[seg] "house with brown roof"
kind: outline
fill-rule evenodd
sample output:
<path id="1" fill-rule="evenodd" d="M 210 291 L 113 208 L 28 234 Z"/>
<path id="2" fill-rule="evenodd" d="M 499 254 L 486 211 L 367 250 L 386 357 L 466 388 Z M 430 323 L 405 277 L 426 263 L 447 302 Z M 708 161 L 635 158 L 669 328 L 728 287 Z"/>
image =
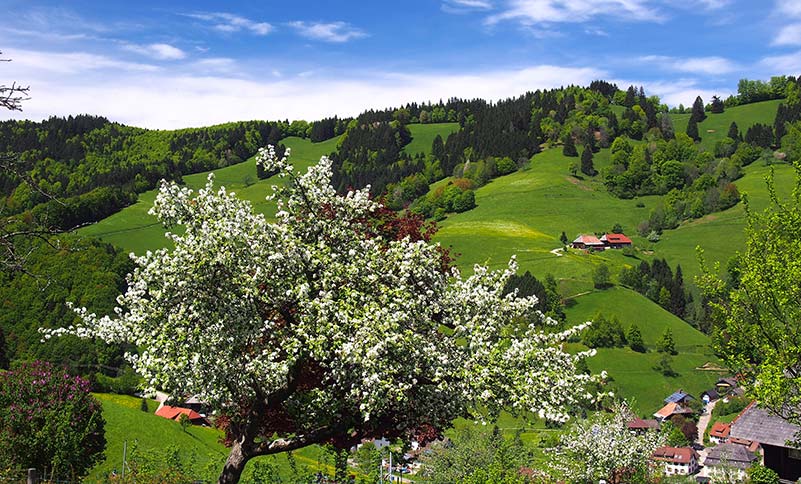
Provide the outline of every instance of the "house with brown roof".
<path id="1" fill-rule="evenodd" d="M 695 413 L 692 409 L 681 404 L 676 402 L 670 402 L 653 414 L 656 419 L 661 422 L 669 419 L 674 415 L 685 415 Z"/>
<path id="2" fill-rule="evenodd" d="M 791 445 L 801 431 L 801 426 L 791 424 L 785 419 L 757 406 L 753 402 L 732 423 L 730 436 L 730 442 L 735 438 L 759 442 L 763 450 L 764 465 L 776 471 L 781 479 L 794 482 L 801 477 L 801 450 Z"/>
<path id="3" fill-rule="evenodd" d="M 644 433 L 650 430 L 659 430 L 659 421 L 652 419 L 647 419 L 635 418 L 627 423 L 627 428 L 631 431 L 635 433 Z"/>
<path id="4" fill-rule="evenodd" d="M 672 447 L 667 446 L 657 448 L 652 455 L 652 460 L 662 464 L 666 475 L 691 475 L 698 471 L 699 467 L 699 455 L 694 449 L 687 447 Z"/>
<path id="5" fill-rule="evenodd" d="M 571 246 L 572 248 L 590 250 L 604 250 L 605 244 L 594 235 L 585 234 L 581 234 L 572 242 Z"/>
<path id="6" fill-rule="evenodd" d="M 727 423 L 716 422 L 711 428 L 709 433 L 709 437 L 710 441 L 716 444 L 720 444 L 728 441 L 731 428 L 731 425 Z"/>

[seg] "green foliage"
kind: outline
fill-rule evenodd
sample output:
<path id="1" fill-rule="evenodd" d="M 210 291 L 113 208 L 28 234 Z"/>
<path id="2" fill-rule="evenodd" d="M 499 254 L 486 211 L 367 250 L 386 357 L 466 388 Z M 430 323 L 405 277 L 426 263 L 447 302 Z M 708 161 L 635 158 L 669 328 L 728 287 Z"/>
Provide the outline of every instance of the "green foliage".
<path id="1" fill-rule="evenodd" d="M 496 171 L 499 176 L 506 175 L 512 173 L 517 170 L 517 165 L 511 158 L 507 157 L 503 157 L 496 161 Z"/>
<path id="2" fill-rule="evenodd" d="M 149 413 L 149 408 L 147 398 L 143 397 L 141 399 L 140 410 L 146 413 Z"/>
<path id="3" fill-rule="evenodd" d="M 674 370 L 672 363 L 672 358 L 667 355 L 662 355 L 658 361 L 652 368 L 654 370 L 666 377 L 672 378 L 680 375 Z"/>
<path id="4" fill-rule="evenodd" d="M 691 117 L 688 124 L 686 131 L 686 135 L 693 140 L 697 142 L 701 140 L 701 138 L 699 134 L 697 122 L 696 118 Z"/>
<path id="5" fill-rule="evenodd" d="M 661 339 L 657 342 L 657 351 L 674 355 L 678 354 L 675 347 L 675 343 L 673 338 L 673 334 L 669 327 L 664 332 Z"/>
<path id="6" fill-rule="evenodd" d="M 689 446 L 692 442 L 683 431 L 681 427 L 675 424 L 671 421 L 663 423 L 661 431 L 667 436 L 667 440 L 666 445 L 674 447 L 684 447 Z"/>
<path id="7" fill-rule="evenodd" d="M 603 289 L 607 288 L 611 286 L 611 277 L 609 268 L 607 264 L 602 263 L 595 266 L 593 270 L 592 275 L 593 284 L 596 289 Z"/>
<path id="8" fill-rule="evenodd" d="M 746 470 L 749 481 L 752 484 L 776 484 L 780 483 L 778 474 L 774 470 L 759 464 L 755 464 Z"/>
<path id="9" fill-rule="evenodd" d="M 529 464 L 531 457 L 528 450 L 519 438 L 506 439 L 497 428 L 493 430 L 467 426 L 457 429 L 451 436 L 450 445 L 434 444 L 431 453 L 422 455 L 421 475 L 433 483 L 443 483 L 462 482 L 474 484 L 489 482 L 495 482 L 505 484 L 521 484 L 527 482 L 519 472 L 520 468 Z"/>
<path id="10" fill-rule="evenodd" d="M 140 388 L 141 379 L 130 366 L 124 365 L 119 371 L 117 377 L 111 377 L 107 376 L 102 373 L 96 373 L 93 388 L 94 391 L 105 393 L 111 393 L 132 395 Z"/>
<path id="11" fill-rule="evenodd" d="M 593 320 L 593 324 L 585 330 L 581 341 L 587 346 L 594 348 L 607 348 L 625 346 L 627 339 L 621 325 L 616 317 L 608 318 L 599 313 Z"/>
<path id="12" fill-rule="evenodd" d="M 801 379 L 786 369 L 798 366 L 799 347 L 796 339 L 801 332 L 801 284 L 801 261 L 797 256 L 801 248 L 801 186 L 797 184 L 790 198 L 782 201 L 778 197 L 773 180 L 769 177 L 768 188 L 772 201 L 764 212 L 748 211 L 746 251 L 740 255 L 738 262 L 738 277 L 733 281 L 725 281 L 707 270 L 699 281 L 712 310 L 710 317 L 716 323 L 715 348 L 725 359 L 731 369 L 746 376 L 754 396 L 762 404 L 777 411 L 799 408 Z M 799 412 L 792 411 L 785 417 L 792 421 L 799 421 Z M 797 180 L 801 181 L 797 167 Z"/>
<path id="13" fill-rule="evenodd" d="M 636 324 L 632 324 L 626 336 L 629 346 L 632 350 L 641 353 L 645 353 L 647 350 L 644 342 L 639 328 Z"/>
<path id="14" fill-rule="evenodd" d="M 593 154 L 592 150 L 589 145 L 585 146 L 581 156 L 581 170 L 585 175 L 590 176 L 596 176 L 597 172 L 594 167 L 593 160 Z"/>
<path id="15" fill-rule="evenodd" d="M 759 80 L 740 79 L 738 83 L 738 100 L 739 104 L 744 104 L 780 98 L 785 96 L 788 80 L 787 76 L 774 76 L 767 82 Z"/>
<path id="16" fill-rule="evenodd" d="M 89 382 L 82 378 L 69 375 L 62 369 L 46 362 L 34 362 L 21 365 L 17 370 L 0 373 L 0 462 L 17 469 L 36 468 L 41 470 L 48 469 L 52 475 L 62 479 L 79 479 L 85 476 L 95 463 L 102 459 L 105 446 L 104 425 L 100 403 L 89 394 Z"/>

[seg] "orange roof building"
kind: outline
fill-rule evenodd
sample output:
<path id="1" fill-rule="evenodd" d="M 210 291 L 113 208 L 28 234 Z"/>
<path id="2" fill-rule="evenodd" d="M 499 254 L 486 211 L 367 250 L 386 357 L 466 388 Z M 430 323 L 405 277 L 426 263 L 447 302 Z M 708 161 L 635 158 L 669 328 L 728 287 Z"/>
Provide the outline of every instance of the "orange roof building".
<path id="1" fill-rule="evenodd" d="M 196 425 L 209 425 L 208 421 L 201 415 L 193 410 L 186 408 L 163 405 L 154 413 L 158 416 L 177 421 L 181 415 L 187 415 L 192 423 Z"/>

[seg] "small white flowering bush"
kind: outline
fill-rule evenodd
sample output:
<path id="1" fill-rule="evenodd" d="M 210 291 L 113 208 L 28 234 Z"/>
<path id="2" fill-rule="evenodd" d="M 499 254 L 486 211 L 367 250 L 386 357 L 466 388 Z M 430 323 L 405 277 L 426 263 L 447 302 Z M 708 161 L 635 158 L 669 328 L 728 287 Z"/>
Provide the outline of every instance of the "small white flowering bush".
<path id="1" fill-rule="evenodd" d="M 65 332 L 135 345 L 140 353 L 126 355 L 149 387 L 179 394 L 196 394 L 222 412 L 232 450 L 220 482 L 236 482 L 248 458 L 295 449 L 315 443 L 331 442 L 342 448 L 372 436 L 409 436 L 416 433 L 436 434 L 458 416 L 493 417 L 502 409 L 533 413 L 552 420 L 566 421 L 568 410 L 596 397 L 584 388 L 594 377 L 576 374 L 575 363 L 589 354 L 567 354 L 560 344 L 586 325 L 563 331 L 545 327 L 554 323 L 532 309 L 537 299 L 503 295 L 504 283 L 517 268 L 513 259 L 505 271 L 495 272 L 476 265 L 472 276 L 463 278 L 457 270 L 444 271 L 439 248 L 423 240 L 385 238 L 371 226 L 371 218 L 380 208 L 365 189 L 339 196 L 330 185 L 331 163 L 325 156 L 304 175 L 296 174 L 286 158 L 277 159 L 271 147 L 260 151 L 258 162 L 290 179 L 288 185 L 274 188 L 278 209 L 274 223 L 253 212 L 251 204 L 213 185 L 213 176 L 199 192 L 164 181 L 151 212 L 168 227 L 183 226 L 185 232 L 168 234 L 175 246 L 134 258 L 138 265 L 114 315 L 99 317 L 78 308 L 84 323 Z M 510 336 L 503 330 L 518 321 L 532 321 L 521 337 Z"/>

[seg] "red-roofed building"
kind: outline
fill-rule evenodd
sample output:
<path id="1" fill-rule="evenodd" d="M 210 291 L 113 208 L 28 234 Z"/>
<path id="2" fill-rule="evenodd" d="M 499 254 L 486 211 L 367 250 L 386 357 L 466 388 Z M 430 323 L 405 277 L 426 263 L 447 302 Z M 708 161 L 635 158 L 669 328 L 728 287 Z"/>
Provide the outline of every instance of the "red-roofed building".
<path id="1" fill-rule="evenodd" d="M 717 444 L 723 443 L 728 441 L 731 428 L 731 425 L 726 423 L 716 422 L 710 430 L 709 435 L 710 441 L 711 441 Z"/>
<path id="2" fill-rule="evenodd" d="M 618 248 L 631 247 L 633 242 L 628 237 L 623 234 L 612 233 L 608 233 L 602 236 L 600 240 L 606 247 L 618 249 Z"/>
<path id="3" fill-rule="evenodd" d="M 698 469 L 699 459 L 699 455 L 694 449 L 687 447 L 666 447 L 657 448 L 652 455 L 652 459 L 664 465 L 666 475 L 689 475 L 695 473 Z"/>
<path id="4" fill-rule="evenodd" d="M 187 415 L 193 425 L 209 425 L 209 422 L 202 416 L 193 410 L 186 408 L 163 405 L 154 413 L 158 416 L 173 420 L 178 421 L 181 414 Z"/>
<path id="5" fill-rule="evenodd" d="M 684 406 L 679 403 L 673 402 L 668 403 L 654 414 L 654 417 L 661 422 L 666 420 L 675 415 L 679 414 L 683 415 L 690 414 L 694 413 L 692 409 Z"/>
<path id="6" fill-rule="evenodd" d="M 582 234 L 577 237 L 571 244 L 573 248 L 581 249 L 600 250 L 605 250 L 605 244 L 599 239 L 593 235 Z"/>
<path id="7" fill-rule="evenodd" d="M 659 422 L 655 420 L 651 419 L 646 420 L 639 418 L 635 418 L 627 423 L 627 427 L 630 431 L 635 432 L 642 433 L 646 432 L 650 430 L 659 430 Z"/>

